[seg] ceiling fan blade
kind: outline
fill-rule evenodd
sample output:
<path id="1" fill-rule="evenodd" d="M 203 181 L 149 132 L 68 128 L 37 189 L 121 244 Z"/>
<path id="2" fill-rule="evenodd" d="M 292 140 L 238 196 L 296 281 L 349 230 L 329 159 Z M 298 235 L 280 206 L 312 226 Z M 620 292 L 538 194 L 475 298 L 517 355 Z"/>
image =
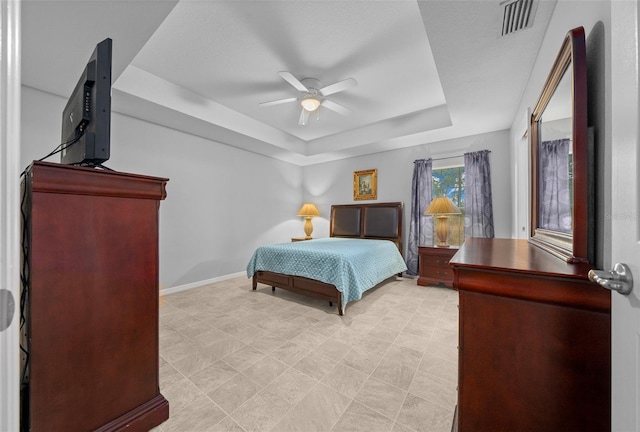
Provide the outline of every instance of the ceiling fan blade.
<path id="1" fill-rule="evenodd" d="M 290 97 L 292 98 L 288 98 L 271 101 L 259 103 L 259 106 L 264 107 L 282 104 L 284 103 L 293 102 L 297 100 L 297 98 L 295 97 Z"/>
<path id="2" fill-rule="evenodd" d="M 303 108 L 300 115 L 299 122 L 298 124 L 302 126 L 306 125 L 308 121 L 309 117 L 309 112 Z"/>
<path id="3" fill-rule="evenodd" d="M 296 89 L 302 92 L 307 92 L 309 91 L 306 86 L 305 86 L 296 78 L 290 73 L 285 71 L 280 71 L 279 75 Z"/>
<path id="4" fill-rule="evenodd" d="M 321 104 L 321 106 L 325 107 L 331 110 L 343 115 L 347 115 L 351 114 L 352 110 L 349 108 L 326 99 L 324 99 Z"/>
<path id="5" fill-rule="evenodd" d="M 326 96 L 340 92 L 357 86 L 358 84 L 354 78 L 350 78 L 345 80 L 329 85 L 320 89 L 320 93 L 324 96 Z"/>

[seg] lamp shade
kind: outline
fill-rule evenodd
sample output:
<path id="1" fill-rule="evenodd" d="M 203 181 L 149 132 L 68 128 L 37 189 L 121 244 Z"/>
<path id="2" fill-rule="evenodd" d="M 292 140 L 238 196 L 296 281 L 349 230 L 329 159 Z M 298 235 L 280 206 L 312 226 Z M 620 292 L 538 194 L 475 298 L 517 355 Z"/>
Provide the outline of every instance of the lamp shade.
<path id="1" fill-rule="evenodd" d="M 311 217 L 315 216 L 319 216 L 320 214 L 317 208 L 314 204 L 310 203 L 305 203 L 300 209 L 298 213 L 298 216 Z"/>
<path id="2" fill-rule="evenodd" d="M 432 201 L 424 213 L 425 215 L 444 214 L 460 214 L 461 212 L 457 206 L 447 197 L 438 197 L 432 200 Z"/>

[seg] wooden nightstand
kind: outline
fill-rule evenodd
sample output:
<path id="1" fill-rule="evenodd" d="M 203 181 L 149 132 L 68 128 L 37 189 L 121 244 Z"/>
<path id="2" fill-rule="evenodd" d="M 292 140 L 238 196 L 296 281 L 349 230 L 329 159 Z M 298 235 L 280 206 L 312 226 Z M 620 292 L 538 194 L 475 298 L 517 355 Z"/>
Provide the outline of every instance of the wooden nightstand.
<path id="1" fill-rule="evenodd" d="M 294 242 L 310 240 L 312 240 L 312 238 L 298 237 L 295 237 L 291 238 L 291 241 Z"/>
<path id="2" fill-rule="evenodd" d="M 449 263 L 450 260 L 458 250 L 458 246 L 442 247 L 419 246 L 419 276 L 417 284 L 424 286 L 431 284 L 437 284 L 441 283 L 449 287 L 453 287 L 453 271 Z"/>

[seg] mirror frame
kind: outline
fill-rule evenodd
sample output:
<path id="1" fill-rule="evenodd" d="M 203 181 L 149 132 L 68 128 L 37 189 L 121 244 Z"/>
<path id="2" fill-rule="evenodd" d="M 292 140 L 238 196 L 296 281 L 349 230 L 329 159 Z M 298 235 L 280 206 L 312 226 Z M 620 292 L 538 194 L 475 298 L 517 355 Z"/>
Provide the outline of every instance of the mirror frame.
<path id="1" fill-rule="evenodd" d="M 531 193 L 530 242 L 535 245 L 570 263 L 589 262 L 591 258 L 592 213 L 593 183 L 590 178 L 590 154 L 587 127 L 587 73 L 585 35 L 583 26 L 569 31 L 566 36 L 541 93 L 530 119 L 531 181 Z M 572 234 L 538 228 L 539 202 L 538 196 L 539 184 L 539 150 L 540 128 L 543 113 L 565 73 L 571 68 L 572 77 L 572 105 L 573 191 Z"/>

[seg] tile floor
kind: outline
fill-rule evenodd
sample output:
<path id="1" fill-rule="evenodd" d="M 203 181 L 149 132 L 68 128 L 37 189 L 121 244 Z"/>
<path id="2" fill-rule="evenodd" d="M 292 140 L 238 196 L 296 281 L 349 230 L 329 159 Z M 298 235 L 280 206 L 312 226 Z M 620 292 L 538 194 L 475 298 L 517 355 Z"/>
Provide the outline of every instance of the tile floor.
<path id="1" fill-rule="evenodd" d="M 239 277 L 203 287 L 166 296 L 160 310 L 160 374 L 161 392 L 170 401 L 170 419 L 153 430 L 157 432 L 189 432 L 218 431 L 248 432 L 315 431 L 340 432 L 450 432 L 457 395 L 457 292 L 446 288 L 417 286 L 414 278 L 392 278 L 366 293 L 362 300 L 349 304 L 343 317 L 337 316 L 337 307 L 329 307 L 328 303 L 277 289 L 274 295 L 269 286 L 259 284 L 256 292 L 252 291 L 250 279 Z"/>

